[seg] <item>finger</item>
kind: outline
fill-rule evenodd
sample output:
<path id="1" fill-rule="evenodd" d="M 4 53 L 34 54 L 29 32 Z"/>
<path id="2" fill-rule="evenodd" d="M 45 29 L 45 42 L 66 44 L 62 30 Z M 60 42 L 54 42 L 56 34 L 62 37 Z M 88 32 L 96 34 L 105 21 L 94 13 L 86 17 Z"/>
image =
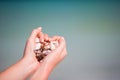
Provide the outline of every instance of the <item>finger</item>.
<path id="1" fill-rule="evenodd" d="M 40 31 L 38 35 L 38 36 L 40 40 L 40 42 L 43 42 L 44 40 L 44 35 L 42 31 L 42 28 L 40 27 L 37 29 Z"/>
<path id="2" fill-rule="evenodd" d="M 48 37 L 48 40 L 51 41 L 52 41 L 52 38 Z"/>
<path id="3" fill-rule="evenodd" d="M 29 38 L 31 40 L 36 38 L 38 34 L 42 31 L 42 28 L 40 27 L 38 28 L 33 30 Z"/>
<path id="4" fill-rule="evenodd" d="M 52 51 L 47 57 L 46 55 L 45 61 L 49 62 L 50 60 L 50 62 L 55 60 L 59 60 L 60 56 L 63 51 L 65 47 L 65 43 L 64 38 L 60 38 L 59 41 L 59 47 L 55 49 L 57 50 Z"/>
<path id="5" fill-rule="evenodd" d="M 35 37 L 36 39 L 38 32 L 39 34 L 39 30 L 35 29 L 34 29 L 31 34 L 29 38 L 29 41 L 33 43 L 35 42 Z"/>
<path id="6" fill-rule="evenodd" d="M 60 56 L 60 58 L 62 61 L 67 54 L 67 51 L 65 47 L 64 49 Z"/>
<path id="7" fill-rule="evenodd" d="M 44 40 L 47 41 L 49 40 L 49 38 L 47 34 L 44 34 Z"/>
<path id="8" fill-rule="evenodd" d="M 38 35 L 38 36 L 40 40 L 40 42 L 44 42 L 44 36 L 43 32 L 40 32 Z"/>
<path id="9" fill-rule="evenodd" d="M 58 43 L 59 45 L 54 52 L 57 54 L 62 54 L 60 53 L 66 46 L 65 45 L 65 41 L 63 37 L 57 37 L 59 38 Z"/>
<path id="10" fill-rule="evenodd" d="M 42 31 L 42 27 L 40 27 L 36 28 L 40 31 Z"/>
<path id="11" fill-rule="evenodd" d="M 32 47 L 34 47 L 36 40 L 37 36 L 38 38 L 38 33 L 39 35 L 42 30 L 42 28 L 40 27 L 36 29 L 35 29 L 32 31 L 30 36 L 27 42 L 27 46 L 28 45 Z"/>
<path id="12" fill-rule="evenodd" d="M 51 39 L 54 41 L 61 39 L 60 38 L 60 36 L 53 36 Z"/>
<path id="13" fill-rule="evenodd" d="M 58 42 L 60 45 L 60 47 L 66 47 L 66 45 L 64 37 L 57 37 L 59 38 Z"/>

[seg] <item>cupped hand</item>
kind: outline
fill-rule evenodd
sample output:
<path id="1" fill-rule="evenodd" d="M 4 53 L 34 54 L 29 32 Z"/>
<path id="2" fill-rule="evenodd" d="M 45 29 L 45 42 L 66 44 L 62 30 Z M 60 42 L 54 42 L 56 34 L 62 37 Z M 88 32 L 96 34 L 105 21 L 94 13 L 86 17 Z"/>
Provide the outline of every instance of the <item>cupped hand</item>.
<path id="1" fill-rule="evenodd" d="M 42 28 L 40 27 L 38 28 L 33 30 L 31 34 L 26 43 L 24 51 L 23 60 L 27 63 L 29 63 L 32 68 L 32 72 L 34 72 L 40 65 L 41 64 L 37 61 L 34 51 L 36 43 L 35 44 L 36 38 L 40 38 L 39 39 L 41 42 L 44 41 L 44 34 L 42 32 Z"/>
<path id="2" fill-rule="evenodd" d="M 59 36 L 55 36 L 51 38 L 48 38 L 52 41 L 58 41 L 59 46 L 53 51 L 46 56 L 43 60 L 44 61 L 40 62 L 40 66 L 41 65 L 36 71 L 31 78 L 31 80 L 47 80 L 49 76 L 52 71 L 57 65 L 58 63 L 62 61 L 67 54 L 66 47 L 66 43 L 64 38 Z"/>
<path id="3" fill-rule="evenodd" d="M 49 66 L 50 68 L 50 66 L 54 68 L 58 63 L 62 61 L 67 54 L 66 47 L 66 43 L 64 38 L 59 36 L 55 36 L 51 38 L 51 41 L 58 41 L 58 45 L 59 44 L 57 48 L 53 51 L 44 59 L 44 63 L 42 64 L 45 64 Z"/>
<path id="4" fill-rule="evenodd" d="M 26 63 L 30 64 L 29 66 L 33 67 L 31 68 L 32 70 L 31 74 L 33 74 L 31 78 L 31 80 L 47 80 L 47 79 L 51 72 L 57 65 L 58 63 L 62 61 L 67 54 L 66 47 L 66 43 L 64 38 L 60 36 L 53 36 L 51 39 L 47 34 L 43 34 L 42 29 L 40 28 L 36 28 L 38 29 L 34 29 L 31 34 L 26 43 L 25 49 L 24 52 L 23 59 Z M 45 57 L 42 62 L 38 62 L 38 61 L 34 52 L 36 44 L 36 38 L 37 38 L 41 41 L 39 42 L 43 42 L 45 40 L 54 41 L 58 41 L 58 45 L 59 44 L 57 48 Z"/>
<path id="5" fill-rule="evenodd" d="M 48 38 L 50 37 L 46 34 L 43 34 L 41 28 L 36 28 L 38 29 L 34 29 L 31 34 L 26 43 L 25 49 L 24 50 L 24 54 L 21 60 L 20 60 L 15 64 L 10 67 L 4 71 L 0 73 L 0 80 L 24 80 L 30 76 L 31 75 L 32 75 L 31 80 L 47 80 L 47 79 L 51 72 L 58 63 L 61 62 L 66 55 L 67 54 L 66 49 L 66 44 L 64 38 L 59 36 L 55 36 L 51 38 Z M 38 62 L 37 57 L 36 59 L 36 54 L 34 52 L 36 45 L 36 38 L 37 38 L 42 42 L 46 40 L 53 41 L 58 41 L 59 45 L 58 47 L 44 58 L 42 62 Z"/>

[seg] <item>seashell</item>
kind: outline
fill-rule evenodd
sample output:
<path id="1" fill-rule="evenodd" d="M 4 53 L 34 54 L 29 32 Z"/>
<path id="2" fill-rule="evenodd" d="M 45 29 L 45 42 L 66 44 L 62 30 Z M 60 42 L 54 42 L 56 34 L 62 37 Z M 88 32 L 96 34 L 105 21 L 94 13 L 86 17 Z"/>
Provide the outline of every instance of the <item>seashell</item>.
<path id="1" fill-rule="evenodd" d="M 58 42 L 56 41 L 50 41 L 52 42 L 48 41 L 45 41 L 40 43 L 37 39 L 36 37 L 36 44 L 34 52 L 35 52 L 37 60 L 41 62 L 42 59 L 46 56 L 52 51 L 56 49 L 58 46 Z"/>
<path id="2" fill-rule="evenodd" d="M 36 43 L 35 50 L 36 50 L 40 49 L 41 45 L 41 43 Z"/>
<path id="3" fill-rule="evenodd" d="M 45 49 L 49 49 L 50 47 L 50 45 L 48 45 L 44 46 Z"/>
<path id="4" fill-rule="evenodd" d="M 55 46 L 51 41 L 50 45 L 50 49 L 53 50 L 55 49 Z"/>
<path id="5" fill-rule="evenodd" d="M 39 38 L 36 38 L 35 41 L 37 43 L 41 42 L 40 41 Z"/>

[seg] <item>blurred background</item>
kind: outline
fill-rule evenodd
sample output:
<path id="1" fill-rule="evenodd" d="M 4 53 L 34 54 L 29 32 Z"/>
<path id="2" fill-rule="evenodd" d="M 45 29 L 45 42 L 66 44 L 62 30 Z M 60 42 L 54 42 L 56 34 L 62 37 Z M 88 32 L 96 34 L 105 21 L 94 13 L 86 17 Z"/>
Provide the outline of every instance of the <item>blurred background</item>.
<path id="1" fill-rule="evenodd" d="M 100 1 L 96 0 L 92 1 L 86 0 L 87 1 L 71 0 L 39 0 L 41 1 L 35 0 L 31 1 L 25 0 L 1 0 L 0 3 L 0 71 L 2 71 L 8 67 L 15 63 L 22 57 L 25 44 L 26 41 L 30 34 L 33 29 L 42 26 L 43 30 L 43 32 L 49 34 L 50 36 L 57 35 L 64 36 L 66 40 L 67 44 L 67 48 L 68 54 L 64 61 L 59 64 L 54 70 L 51 75 L 50 74 L 49 80 L 120 80 L 120 2 L 113 0 Z"/>

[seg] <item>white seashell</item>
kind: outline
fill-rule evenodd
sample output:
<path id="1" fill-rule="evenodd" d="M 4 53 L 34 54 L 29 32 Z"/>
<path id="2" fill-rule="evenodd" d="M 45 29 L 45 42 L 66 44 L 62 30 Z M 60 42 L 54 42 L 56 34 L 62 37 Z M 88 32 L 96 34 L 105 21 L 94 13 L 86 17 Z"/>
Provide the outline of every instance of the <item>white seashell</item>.
<path id="1" fill-rule="evenodd" d="M 43 57 L 43 58 L 47 55 L 50 53 L 51 53 L 51 51 L 55 50 L 58 46 L 58 44 L 59 46 L 58 41 L 54 41 L 46 42 L 48 41 L 42 42 L 40 44 L 40 42 L 39 38 L 36 38 L 36 42 L 35 51 L 38 61 L 43 62 L 42 58 L 40 61 L 40 58 Z M 45 56 L 43 56 L 44 54 Z"/>
<path id="2" fill-rule="evenodd" d="M 47 49 L 47 53 L 50 53 L 52 51 L 48 50 Z"/>
<path id="3" fill-rule="evenodd" d="M 56 47 L 55 46 L 51 41 L 50 46 L 51 50 L 54 50 Z"/>
<path id="4" fill-rule="evenodd" d="M 58 41 L 52 41 L 52 42 L 57 48 L 58 44 Z"/>
<path id="5" fill-rule="evenodd" d="M 45 54 L 47 51 L 45 50 L 41 53 Z"/>
<path id="6" fill-rule="evenodd" d="M 50 45 L 48 45 L 43 47 L 46 49 L 49 49 L 50 47 Z"/>
<path id="7" fill-rule="evenodd" d="M 46 53 L 44 54 L 48 55 L 51 51 L 50 50 L 46 50 Z"/>
<path id="8" fill-rule="evenodd" d="M 42 48 L 41 47 L 41 43 L 36 43 L 35 50 Z"/>
<path id="9" fill-rule="evenodd" d="M 40 42 L 39 38 L 36 38 L 35 42 L 38 43 Z"/>

